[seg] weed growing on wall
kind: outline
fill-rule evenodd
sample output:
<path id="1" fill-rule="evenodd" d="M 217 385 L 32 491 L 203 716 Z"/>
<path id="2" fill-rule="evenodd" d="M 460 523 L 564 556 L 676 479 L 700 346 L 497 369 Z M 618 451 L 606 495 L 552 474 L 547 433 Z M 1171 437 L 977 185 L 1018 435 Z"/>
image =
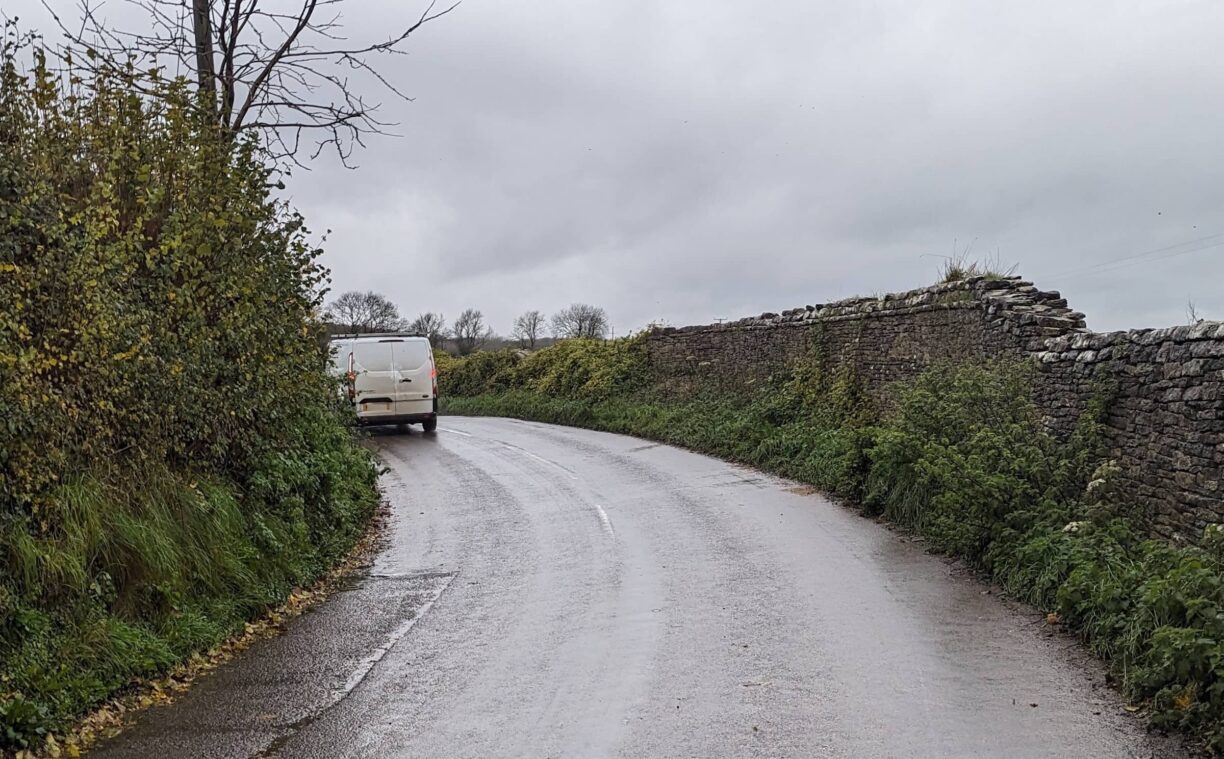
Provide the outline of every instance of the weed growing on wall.
<path id="1" fill-rule="evenodd" d="M 695 385 L 687 395 L 657 392 L 646 380 L 646 357 L 610 343 L 595 350 L 563 343 L 521 359 L 494 355 L 448 364 L 443 371 L 447 412 L 509 416 L 634 434 L 753 465 L 852 499 L 865 511 L 922 534 L 934 550 L 964 559 L 1019 597 L 1051 613 L 1082 636 L 1092 650 L 1112 662 L 1127 697 L 1150 702 L 1153 725 L 1186 730 L 1224 754 L 1224 530 L 1209 529 L 1200 547 L 1175 546 L 1148 538 L 1115 482 L 1117 467 L 1105 460 L 1100 440 L 1101 421 L 1109 400 L 1104 388 L 1068 441 L 1055 440 L 1042 422 L 1031 397 L 1032 366 L 1017 363 L 935 368 L 896 390 L 894 408 L 881 419 L 851 372 L 830 372 L 817 351 L 747 393 Z M 569 354 L 587 357 L 573 383 L 555 382 L 543 393 L 535 373 L 517 371 L 524 365 L 563 367 Z M 618 368 L 591 366 L 605 356 L 635 357 Z M 600 393 L 582 392 L 589 376 L 601 376 Z M 611 371 L 625 372 L 620 382 L 607 377 Z"/>

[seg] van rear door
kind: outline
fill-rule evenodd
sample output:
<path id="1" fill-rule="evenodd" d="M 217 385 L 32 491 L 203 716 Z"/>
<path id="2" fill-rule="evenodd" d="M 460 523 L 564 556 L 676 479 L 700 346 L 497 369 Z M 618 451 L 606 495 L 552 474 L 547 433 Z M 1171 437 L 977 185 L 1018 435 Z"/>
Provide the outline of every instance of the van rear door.
<path id="1" fill-rule="evenodd" d="M 359 415 L 364 416 L 388 415 L 395 415 L 395 402 L 398 390 L 392 342 L 359 339 L 352 342 L 353 370 L 355 374 L 355 399 Z"/>
<path id="2" fill-rule="evenodd" d="M 394 350 L 397 375 L 396 415 L 428 414 L 433 412 L 433 388 L 431 347 L 428 340 L 420 338 L 407 338 L 394 344 Z"/>

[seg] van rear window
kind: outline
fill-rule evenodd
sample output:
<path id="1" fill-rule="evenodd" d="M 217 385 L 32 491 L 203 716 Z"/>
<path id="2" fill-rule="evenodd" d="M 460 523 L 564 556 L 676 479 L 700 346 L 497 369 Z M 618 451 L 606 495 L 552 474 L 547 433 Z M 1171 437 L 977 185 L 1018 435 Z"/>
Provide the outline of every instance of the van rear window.
<path id="1" fill-rule="evenodd" d="M 338 341 L 333 341 L 329 346 L 333 371 L 340 373 L 348 372 L 348 356 L 351 350 L 351 343 L 347 343 Z"/>
<path id="2" fill-rule="evenodd" d="M 357 369 L 369 372 L 384 372 L 391 371 L 392 353 L 392 347 L 397 344 L 386 343 L 362 342 L 358 341 L 353 344 L 354 363 Z"/>
<path id="3" fill-rule="evenodd" d="M 395 355 L 398 368 L 402 371 L 413 371 L 421 368 L 428 363 L 431 349 L 427 340 L 407 340 L 395 344 Z"/>

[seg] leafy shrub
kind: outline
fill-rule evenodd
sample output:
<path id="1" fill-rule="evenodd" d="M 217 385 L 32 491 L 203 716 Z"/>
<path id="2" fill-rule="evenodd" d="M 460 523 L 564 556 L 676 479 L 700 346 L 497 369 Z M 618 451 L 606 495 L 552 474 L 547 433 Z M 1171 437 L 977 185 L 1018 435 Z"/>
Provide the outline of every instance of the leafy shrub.
<path id="1" fill-rule="evenodd" d="M 1023 365 L 1002 364 L 989 367 L 936 367 L 899 392 L 899 410 L 875 439 L 866 500 L 867 508 L 926 535 L 938 550 L 962 556 L 989 570 L 989 547 L 1019 516 L 1066 499 L 1076 488 L 1056 465 L 1060 448 L 1042 425 L 1030 399 L 1028 369 Z"/>
<path id="2" fill-rule="evenodd" d="M 43 705 L 31 702 L 18 695 L 0 701 L 0 746 L 7 746 L 19 748 L 27 748 L 39 746 L 47 734 L 46 725 L 48 721 L 47 709 Z"/>
<path id="3" fill-rule="evenodd" d="M 481 393 L 510 389 L 513 385 L 513 369 L 521 359 L 518 351 L 510 349 L 495 351 L 479 351 L 458 359 L 440 351 L 436 352 L 442 360 L 437 364 L 439 391 L 442 395 L 476 395 Z"/>
<path id="4" fill-rule="evenodd" d="M 619 393 L 627 393 L 645 387 L 648 375 L 644 336 L 607 341 L 585 338 L 566 340 L 527 356 L 518 367 L 515 376 L 517 386 L 552 395 L 604 398 Z"/>
<path id="5" fill-rule="evenodd" d="M 600 398 L 644 387 L 648 375 L 643 337 L 607 341 L 585 338 L 567 339 L 533 353 L 512 349 L 489 352 L 478 352 L 462 358 L 444 357 L 438 365 L 440 391 L 443 396 L 475 396 L 483 393 L 526 390 L 562 397 Z"/>
<path id="6" fill-rule="evenodd" d="M 350 546 L 376 504 L 376 463 L 355 441 L 315 333 L 325 275 L 301 218 L 267 195 L 271 177 L 254 142 L 225 143 L 197 112 L 186 85 L 129 72 L 85 78 L 58 78 L 36 51 L 21 51 L 7 26 L 0 66 L 0 678 L 0 750 L 30 744 L 132 680 L 163 671 L 202 646 L 218 642 L 300 583 L 316 576 Z M 17 62 L 26 52 L 33 56 L 27 72 Z"/>

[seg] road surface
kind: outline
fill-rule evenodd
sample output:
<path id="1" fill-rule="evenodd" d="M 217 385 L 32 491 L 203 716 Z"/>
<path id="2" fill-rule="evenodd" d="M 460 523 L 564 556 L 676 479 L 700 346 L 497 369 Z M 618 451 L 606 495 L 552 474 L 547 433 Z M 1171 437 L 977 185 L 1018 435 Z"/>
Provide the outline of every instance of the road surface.
<path id="1" fill-rule="evenodd" d="M 94 757 L 342 757 L 656 759 L 675 757 L 1161 757 L 1178 755 L 1176 747 L 1150 737 L 1103 682 L 1104 674 L 1064 635 L 1052 635 L 1035 612 L 1000 600 L 984 585 L 916 543 L 792 483 L 684 451 L 622 436 L 500 419 L 444 418 L 437 434 L 379 435 L 375 441 L 390 468 L 384 483 L 394 511 L 390 542 L 369 575 L 199 683 L 174 705 L 146 710 L 129 730 L 90 753 Z"/>

